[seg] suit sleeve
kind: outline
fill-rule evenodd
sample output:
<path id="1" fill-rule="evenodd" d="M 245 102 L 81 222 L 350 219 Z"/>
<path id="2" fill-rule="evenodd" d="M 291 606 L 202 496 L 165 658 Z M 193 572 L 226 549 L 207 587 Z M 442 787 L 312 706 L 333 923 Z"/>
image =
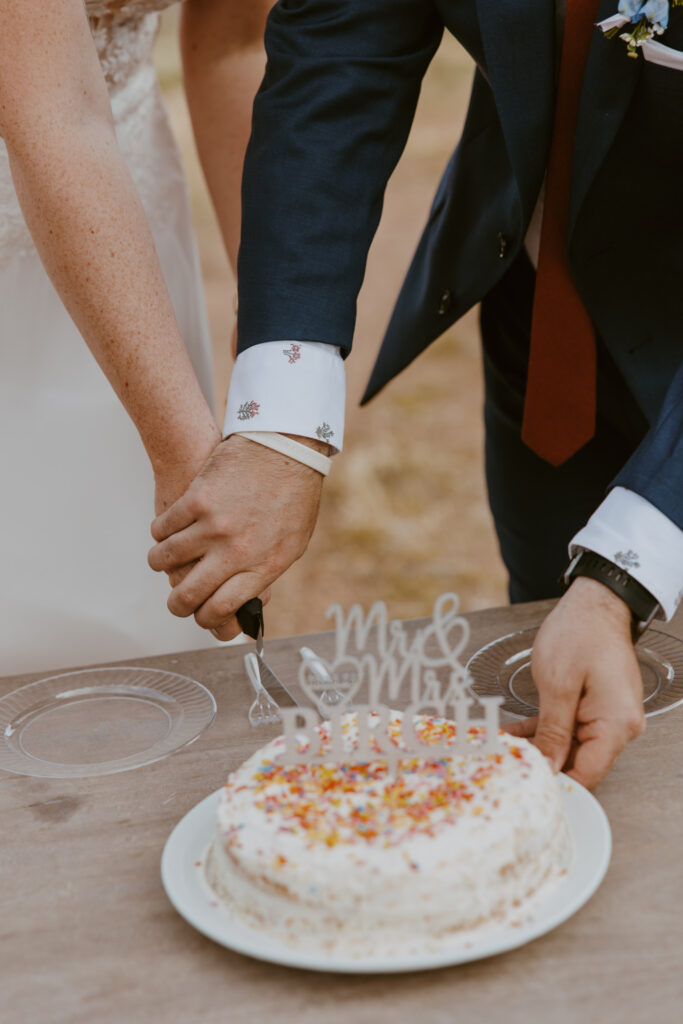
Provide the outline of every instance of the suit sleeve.
<path id="1" fill-rule="evenodd" d="M 623 487 L 639 494 L 666 515 L 679 529 L 683 529 L 683 362 L 675 374 L 667 392 L 658 418 L 636 450 L 612 483 L 612 487 Z M 681 586 L 683 586 L 683 566 L 680 566 Z"/>
<path id="2" fill-rule="evenodd" d="M 267 70 L 254 106 L 252 133 L 246 157 L 243 184 L 242 236 L 239 258 L 239 353 L 251 346 L 283 337 L 338 345 L 345 356 L 350 350 L 356 315 L 356 300 L 364 275 L 368 249 L 379 222 L 386 183 L 404 148 L 416 107 L 422 77 L 440 41 L 444 26 L 431 0 L 280 0 L 270 15 L 266 32 Z"/>

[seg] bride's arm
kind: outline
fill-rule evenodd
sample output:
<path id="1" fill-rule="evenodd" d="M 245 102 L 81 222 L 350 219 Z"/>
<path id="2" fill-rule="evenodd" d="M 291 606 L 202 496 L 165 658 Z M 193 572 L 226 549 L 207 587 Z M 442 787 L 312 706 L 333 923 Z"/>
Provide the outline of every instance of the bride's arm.
<path id="1" fill-rule="evenodd" d="M 44 265 L 71 316 L 135 424 L 165 493 L 161 502 L 164 506 L 181 494 L 220 437 L 186 354 L 142 206 L 126 165 L 118 149 L 107 91 L 81 0 L 2 0 L 0 7 L 0 130 L 8 149 L 12 174 L 24 216 Z M 22 339 L 3 339 L 3 343 L 20 344 Z"/>
<path id="2" fill-rule="evenodd" d="M 234 271 L 237 265 L 240 231 L 240 187 L 243 161 L 250 133 L 253 99 L 265 71 L 264 29 L 266 17 L 275 0 L 186 0 L 182 12 L 181 39 L 185 87 L 197 147 L 229 259 Z"/>

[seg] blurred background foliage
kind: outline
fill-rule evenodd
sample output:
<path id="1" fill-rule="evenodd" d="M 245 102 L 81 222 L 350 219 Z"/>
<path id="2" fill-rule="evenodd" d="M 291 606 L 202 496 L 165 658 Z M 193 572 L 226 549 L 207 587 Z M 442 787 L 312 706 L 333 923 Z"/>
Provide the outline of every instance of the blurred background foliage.
<path id="1" fill-rule="evenodd" d="M 471 61 L 451 37 L 446 37 L 428 72 L 407 149 L 389 185 L 381 224 L 372 248 L 359 304 L 353 354 L 347 362 L 348 387 L 347 424 L 344 453 L 336 459 L 325 487 L 319 524 L 306 556 L 275 586 L 267 615 L 268 634 L 275 637 L 326 629 L 325 611 L 333 601 L 370 603 L 386 599 L 393 618 L 427 615 L 436 596 L 448 589 L 459 593 L 464 610 L 505 603 L 507 590 L 486 500 L 483 470 L 483 386 L 476 310 L 459 322 L 363 410 L 358 405 L 399 288 L 428 213 L 433 193 L 462 128 L 472 72 Z M 235 288 L 196 157 L 183 91 L 177 40 L 177 9 L 165 13 L 157 48 L 157 64 L 166 102 L 187 169 L 212 334 L 217 382 L 217 409 L 222 416 L 231 367 L 230 346 Z"/>

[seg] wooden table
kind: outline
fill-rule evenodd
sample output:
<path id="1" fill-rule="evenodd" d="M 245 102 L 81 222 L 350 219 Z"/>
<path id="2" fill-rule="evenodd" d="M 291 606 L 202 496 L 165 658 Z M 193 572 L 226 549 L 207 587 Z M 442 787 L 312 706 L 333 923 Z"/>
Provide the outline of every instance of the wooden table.
<path id="1" fill-rule="evenodd" d="M 202 681 L 216 696 L 219 710 L 214 724 L 193 745 L 156 764 L 126 773 L 84 780 L 46 780 L 0 773 L 0 1022 L 87 1024 L 229 1022 L 233 1024 L 322 1024 L 349 1020 L 349 1024 L 489 1022 L 540 1024 L 675 1021 L 683 1020 L 683 707 L 649 720 L 646 733 L 629 747 L 597 792 L 613 827 L 614 857 L 603 885 L 585 907 L 561 927 L 525 947 L 485 961 L 406 976 L 350 976 L 310 973 L 264 964 L 230 952 L 195 932 L 171 907 L 161 886 L 159 865 L 164 842 L 177 821 L 204 796 L 216 789 L 266 734 L 252 732 L 245 717 L 251 698 L 242 668 L 243 648 L 228 648 L 147 659 L 144 664 L 179 672 Z M 546 605 L 536 604 L 470 614 L 472 651 L 500 634 L 537 623 Z M 277 672 L 292 665 L 303 638 L 272 642 L 267 651 Z M 29 680 L 25 677 L 0 680 L 0 696 Z M 312 643 L 322 653 L 331 652 L 329 635 L 321 634 Z"/>

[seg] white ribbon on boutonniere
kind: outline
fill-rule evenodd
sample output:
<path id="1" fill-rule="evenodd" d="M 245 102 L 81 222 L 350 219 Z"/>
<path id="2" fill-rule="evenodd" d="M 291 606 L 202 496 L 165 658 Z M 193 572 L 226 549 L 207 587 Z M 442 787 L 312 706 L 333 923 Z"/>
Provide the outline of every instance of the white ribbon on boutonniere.
<path id="1" fill-rule="evenodd" d="M 627 43 L 627 56 L 638 59 L 638 48 L 658 35 L 662 35 L 668 26 L 670 7 L 683 6 L 683 0 L 647 0 L 646 4 L 638 0 L 619 0 L 617 13 L 597 24 L 608 39 L 617 35 Z M 621 31 L 626 25 L 631 26 L 625 31 Z"/>

